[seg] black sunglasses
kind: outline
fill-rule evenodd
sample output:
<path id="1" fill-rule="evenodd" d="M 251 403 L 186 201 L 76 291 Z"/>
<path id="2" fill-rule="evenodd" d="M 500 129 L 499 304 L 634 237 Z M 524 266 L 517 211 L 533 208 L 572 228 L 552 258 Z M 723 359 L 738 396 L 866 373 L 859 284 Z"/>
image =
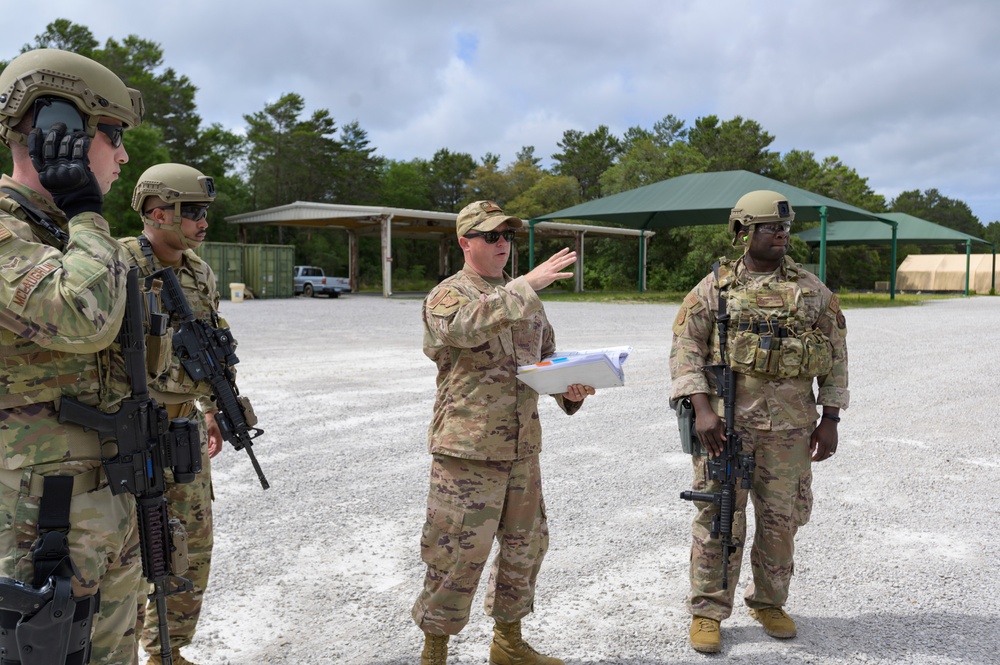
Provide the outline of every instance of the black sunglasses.
<path id="1" fill-rule="evenodd" d="M 208 205 L 180 205 L 181 217 L 195 221 L 199 221 L 207 217 Z M 145 214 L 148 215 L 153 210 L 159 209 L 168 210 L 174 210 L 175 205 L 167 205 L 154 207 L 147 210 Z"/>
<path id="2" fill-rule="evenodd" d="M 113 147 L 116 148 L 120 147 L 122 144 L 125 127 L 121 125 L 115 125 L 104 123 L 97 123 L 96 128 L 108 137 Z"/>
<path id="3" fill-rule="evenodd" d="M 511 243 L 515 239 L 516 231 L 509 229 L 502 232 L 495 231 L 481 232 L 472 232 L 468 233 L 463 237 L 470 238 L 482 237 L 487 244 L 494 244 L 500 239 L 501 235 L 507 243 Z"/>

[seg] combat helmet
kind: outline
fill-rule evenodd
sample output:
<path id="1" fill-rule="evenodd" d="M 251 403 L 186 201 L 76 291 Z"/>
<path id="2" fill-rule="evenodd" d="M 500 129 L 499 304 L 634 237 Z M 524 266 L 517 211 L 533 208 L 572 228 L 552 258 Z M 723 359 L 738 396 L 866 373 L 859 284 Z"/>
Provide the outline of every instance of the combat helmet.
<path id="1" fill-rule="evenodd" d="M 730 235 L 736 235 L 740 230 L 740 226 L 748 227 L 759 223 L 792 222 L 795 216 L 794 211 L 784 195 L 770 190 L 757 190 L 746 194 L 738 200 L 729 217 L 728 228 Z"/>
<path id="2" fill-rule="evenodd" d="M 138 126 L 141 122 L 144 110 L 141 92 L 127 87 L 121 79 L 106 67 L 89 58 L 72 52 L 54 49 L 37 49 L 20 55 L 12 60 L 0 74 L 0 138 L 7 146 L 12 142 L 27 144 L 26 136 L 15 129 L 25 116 L 33 112 L 36 100 L 43 97 L 55 97 L 71 101 L 83 115 L 88 136 L 95 136 L 100 117 L 105 116 L 120 120 L 127 129 Z"/>
<path id="3" fill-rule="evenodd" d="M 182 217 L 181 208 L 182 204 L 189 203 L 209 204 L 215 200 L 216 194 L 213 178 L 205 175 L 193 167 L 176 163 L 164 163 L 149 168 L 140 177 L 134 190 L 132 200 L 132 208 L 141 215 L 144 223 L 155 228 L 169 230 L 176 234 L 187 248 L 195 249 L 201 244 L 184 236 L 179 223 L 168 225 L 160 224 L 146 214 L 145 203 L 148 198 L 154 196 L 160 198 L 165 203 L 174 207 L 175 219 L 179 221 Z"/>

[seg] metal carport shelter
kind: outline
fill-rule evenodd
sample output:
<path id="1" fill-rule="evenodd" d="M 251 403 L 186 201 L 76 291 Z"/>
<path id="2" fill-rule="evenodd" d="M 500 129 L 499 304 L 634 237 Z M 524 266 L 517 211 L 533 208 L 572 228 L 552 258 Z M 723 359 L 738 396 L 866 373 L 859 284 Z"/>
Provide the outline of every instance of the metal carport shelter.
<path id="1" fill-rule="evenodd" d="M 246 243 L 246 229 L 251 226 L 284 226 L 306 228 L 339 228 L 347 231 L 349 240 L 349 275 L 352 291 L 357 292 L 359 284 L 358 237 L 380 233 L 381 243 L 383 295 L 391 296 L 392 236 L 438 239 L 439 274 L 451 273 L 448 263 L 448 248 L 455 240 L 455 225 L 458 214 L 387 207 L 305 202 L 296 202 L 291 204 L 225 217 L 227 223 L 239 225 L 240 243 Z M 635 236 L 640 238 L 640 255 L 645 257 L 645 244 L 654 231 L 572 224 L 546 223 L 520 229 L 518 235 L 526 235 L 530 243 L 529 253 L 533 257 L 535 229 L 547 236 L 574 237 L 579 260 L 575 278 L 575 291 L 583 291 L 583 234 L 602 236 Z M 517 252 L 512 252 L 511 274 L 517 275 Z"/>
<path id="2" fill-rule="evenodd" d="M 902 242 L 912 244 L 946 244 L 961 243 L 966 245 L 966 272 L 965 295 L 969 294 L 971 246 L 974 241 L 992 247 L 994 276 L 992 280 L 991 289 L 995 291 L 996 252 L 995 244 L 974 236 L 904 213 L 882 213 L 877 216 L 897 224 L 894 235 L 886 226 L 879 224 L 850 222 L 836 222 L 827 226 L 826 244 L 839 245 L 879 245 L 892 244 L 892 270 L 890 278 L 890 292 L 895 293 L 896 269 L 896 242 Z M 794 234 L 811 246 L 818 246 L 820 229 L 814 228 Z"/>
<path id="3" fill-rule="evenodd" d="M 827 222 L 864 220 L 895 224 L 860 208 L 748 171 L 738 171 L 687 174 L 540 216 L 530 223 L 556 219 L 567 219 L 612 222 L 639 229 L 666 229 L 675 227 L 727 223 L 729 212 L 741 196 L 754 190 L 773 190 L 785 196 L 795 211 L 797 221 L 821 221 L 819 277 L 825 280 Z M 639 263 L 645 264 L 644 253 Z M 645 287 L 641 280 L 640 289 Z"/>

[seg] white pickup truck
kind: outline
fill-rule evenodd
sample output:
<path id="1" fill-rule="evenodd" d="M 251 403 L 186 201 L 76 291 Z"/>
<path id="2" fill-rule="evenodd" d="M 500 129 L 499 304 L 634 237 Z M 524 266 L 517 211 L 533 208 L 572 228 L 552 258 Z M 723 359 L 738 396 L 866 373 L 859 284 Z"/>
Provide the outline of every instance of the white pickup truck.
<path id="1" fill-rule="evenodd" d="M 334 298 L 339 297 L 341 293 L 347 293 L 351 291 L 349 278 L 326 276 L 322 268 L 314 266 L 293 266 L 294 286 L 294 295 L 301 294 L 308 297 L 314 297 L 321 294 Z"/>

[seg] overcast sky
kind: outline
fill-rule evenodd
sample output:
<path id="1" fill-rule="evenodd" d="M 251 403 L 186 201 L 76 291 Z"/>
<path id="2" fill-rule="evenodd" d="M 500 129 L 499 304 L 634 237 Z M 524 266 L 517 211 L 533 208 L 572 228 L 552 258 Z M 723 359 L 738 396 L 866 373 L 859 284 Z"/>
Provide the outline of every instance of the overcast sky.
<path id="1" fill-rule="evenodd" d="M 441 147 L 479 157 L 493 151 L 505 166 L 522 146 L 533 145 L 547 164 L 567 128 L 588 133 L 604 123 L 619 137 L 631 126 L 649 127 L 669 113 L 693 125 L 695 118 L 715 113 L 724 121 L 738 115 L 758 121 L 775 139 L 772 150 L 811 150 L 819 160 L 835 154 L 889 200 L 903 190 L 937 188 L 943 195 L 965 201 L 984 225 L 1000 218 L 1000 2 L 994 0 L 506 0 L 487 2 L 471 0 L 172 0 L 150 4 L 126 0 L 50 0 L 22 5 L 19 20 L 7 17 L 0 57 L 8 59 L 58 17 L 87 26 L 99 41 L 134 34 L 161 44 L 166 65 L 189 77 L 199 90 L 196 100 L 203 121 L 240 130 L 243 118 L 290 91 L 303 95 L 309 111 L 328 108 L 339 125 L 358 119 L 381 156 L 404 160 L 431 157 Z"/>

